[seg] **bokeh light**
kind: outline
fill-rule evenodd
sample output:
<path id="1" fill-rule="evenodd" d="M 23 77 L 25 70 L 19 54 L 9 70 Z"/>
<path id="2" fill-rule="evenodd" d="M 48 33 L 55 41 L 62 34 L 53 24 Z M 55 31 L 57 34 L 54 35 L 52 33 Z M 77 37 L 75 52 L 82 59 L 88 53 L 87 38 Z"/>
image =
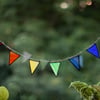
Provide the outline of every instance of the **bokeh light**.
<path id="1" fill-rule="evenodd" d="M 62 2 L 60 5 L 60 8 L 65 9 L 67 9 L 69 6 L 70 5 L 66 2 Z"/>
<path id="2" fill-rule="evenodd" d="M 90 0 L 86 2 L 86 5 L 91 6 L 92 5 L 92 1 Z"/>

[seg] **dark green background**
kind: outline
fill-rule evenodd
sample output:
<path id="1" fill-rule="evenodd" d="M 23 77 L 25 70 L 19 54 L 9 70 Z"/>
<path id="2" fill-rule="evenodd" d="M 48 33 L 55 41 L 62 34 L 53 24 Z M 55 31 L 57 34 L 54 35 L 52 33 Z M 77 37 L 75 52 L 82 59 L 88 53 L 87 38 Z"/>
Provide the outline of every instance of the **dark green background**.
<path id="1" fill-rule="evenodd" d="M 56 59 L 60 59 L 68 57 L 74 55 L 80 51 L 87 47 L 95 41 L 100 35 L 100 0 L 93 0 L 93 4 L 90 6 L 86 6 L 82 8 L 79 3 L 86 2 L 86 0 L 73 0 L 73 2 L 66 0 L 0 0 L 0 40 L 5 42 L 11 47 L 19 52 L 23 54 L 24 51 L 31 53 L 33 60 L 38 59 L 46 59 L 51 60 Z M 89 84 L 94 84 L 100 81 L 100 60 L 85 52 L 81 54 L 84 58 L 84 68 L 80 72 L 75 69 L 72 64 L 67 61 L 63 62 L 60 68 L 59 73 L 56 78 L 49 65 L 46 66 L 44 70 L 43 69 L 44 66 L 39 66 L 33 75 L 31 75 L 29 67 L 29 61 L 22 63 L 22 57 L 10 66 L 8 66 L 8 60 L 9 52 L 3 46 L 0 50 L 0 85 L 4 85 L 9 89 L 10 95 L 9 100 L 80 100 L 80 96 L 74 90 L 69 88 L 70 83 L 73 81 L 83 81 Z M 62 9 L 59 5 L 63 2 L 68 2 L 69 6 L 67 9 Z M 97 44 L 100 50 L 100 40 Z"/>

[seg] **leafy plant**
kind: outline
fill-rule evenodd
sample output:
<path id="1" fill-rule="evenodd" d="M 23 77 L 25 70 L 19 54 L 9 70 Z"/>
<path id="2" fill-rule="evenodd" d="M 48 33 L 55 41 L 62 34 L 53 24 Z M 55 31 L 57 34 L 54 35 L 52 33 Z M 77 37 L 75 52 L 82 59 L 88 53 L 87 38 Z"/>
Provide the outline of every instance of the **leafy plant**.
<path id="1" fill-rule="evenodd" d="M 78 81 L 74 81 L 76 82 L 72 82 L 70 85 L 70 87 L 72 87 L 77 90 L 77 92 L 81 93 L 80 94 L 83 99 L 84 100 L 100 100 L 100 82 L 94 85 L 88 85 L 87 83 Z"/>

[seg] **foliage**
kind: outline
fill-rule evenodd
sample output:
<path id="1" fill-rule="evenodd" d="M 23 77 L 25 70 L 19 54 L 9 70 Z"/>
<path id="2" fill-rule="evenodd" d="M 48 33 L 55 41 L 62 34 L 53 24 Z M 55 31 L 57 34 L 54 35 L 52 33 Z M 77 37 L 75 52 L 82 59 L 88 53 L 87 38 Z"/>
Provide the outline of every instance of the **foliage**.
<path id="1" fill-rule="evenodd" d="M 100 35 L 100 0 L 93 0 L 93 4 L 90 6 L 81 7 L 82 3 L 88 0 L 0 0 L 0 40 L 3 41 L 12 48 L 13 48 L 23 54 L 24 51 L 26 51 L 33 55 L 32 56 L 33 60 L 46 59 L 50 60 L 66 58 L 75 54 L 87 47 L 97 39 Z M 10 100 L 67 100 L 65 99 L 72 100 L 79 100 L 80 98 L 74 93 L 77 93 L 68 89 L 70 82 L 78 80 L 83 81 L 90 82 L 88 83 L 93 84 L 100 81 L 100 59 L 97 59 L 85 52 L 81 53 L 84 59 L 84 66 L 79 73 L 68 61 L 62 62 L 59 72 L 58 76 L 56 78 L 49 65 L 44 66 L 40 64 L 33 75 L 31 75 L 29 67 L 29 61 L 22 63 L 22 57 L 15 62 L 10 66 L 8 64 L 9 55 L 9 51 L 5 48 L 0 46 L 0 85 L 4 85 L 9 89 L 10 95 Z M 61 8 L 61 4 L 67 2 L 68 6 L 69 7 L 65 9 Z M 100 48 L 99 41 L 97 42 L 98 48 Z"/>
<path id="2" fill-rule="evenodd" d="M 95 85 L 89 85 L 84 82 L 76 81 L 74 82 L 72 82 L 70 86 L 70 87 L 74 87 L 80 94 L 84 99 L 85 100 L 100 100 L 100 85 L 99 84 L 100 82 Z"/>

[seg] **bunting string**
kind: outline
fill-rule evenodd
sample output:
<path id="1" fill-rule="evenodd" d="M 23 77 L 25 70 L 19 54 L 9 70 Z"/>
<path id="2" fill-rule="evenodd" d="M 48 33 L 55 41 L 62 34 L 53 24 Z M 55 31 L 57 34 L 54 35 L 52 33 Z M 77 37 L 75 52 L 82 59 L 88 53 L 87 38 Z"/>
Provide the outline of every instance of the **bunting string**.
<path id="1" fill-rule="evenodd" d="M 9 46 L 3 42 L 1 40 L 0 45 L 0 46 L 2 45 L 6 47 L 9 51 L 9 65 L 10 65 L 16 61 L 21 55 L 24 59 L 24 63 L 26 60 L 29 60 L 30 69 L 32 74 L 33 74 L 35 70 L 36 70 L 40 63 L 42 67 L 43 66 L 46 66 L 48 62 L 52 70 L 56 77 L 58 74 L 58 72 L 61 65 L 61 62 L 67 61 L 67 60 L 78 70 L 82 69 L 83 67 L 83 56 L 81 54 L 86 51 L 90 54 L 96 57 L 96 58 L 100 58 L 100 53 L 98 47 L 96 43 L 100 40 L 100 37 L 98 37 L 93 43 L 86 48 L 85 48 L 81 51 L 72 56 L 67 57 L 62 59 L 54 60 L 38 59 L 40 60 L 33 59 L 31 58 L 31 54 L 26 53 L 28 52 L 24 52 L 24 54 L 23 54 L 19 52 L 14 49 L 13 49 Z M 44 67 L 43 68 L 44 70 Z"/>
<path id="2" fill-rule="evenodd" d="M 55 60 L 51 60 L 41 59 L 37 59 L 29 58 L 35 60 L 35 61 L 48 62 L 52 62 L 50 63 L 55 62 L 62 62 L 72 58 L 78 55 L 81 55 L 83 53 L 95 43 L 97 43 L 100 39 L 100 37 L 98 37 L 92 44 L 85 48 L 81 51 L 79 51 L 79 52 L 72 56 L 66 57 L 61 59 Z M 23 57 L 26 57 L 21 53 L 19 52 L 14 49 L 13 49 L 3 42 L 1 40 L 0 44 L 1 42 L 5 47 L 11 51 L 12 51 L 18 54 Z"/>

